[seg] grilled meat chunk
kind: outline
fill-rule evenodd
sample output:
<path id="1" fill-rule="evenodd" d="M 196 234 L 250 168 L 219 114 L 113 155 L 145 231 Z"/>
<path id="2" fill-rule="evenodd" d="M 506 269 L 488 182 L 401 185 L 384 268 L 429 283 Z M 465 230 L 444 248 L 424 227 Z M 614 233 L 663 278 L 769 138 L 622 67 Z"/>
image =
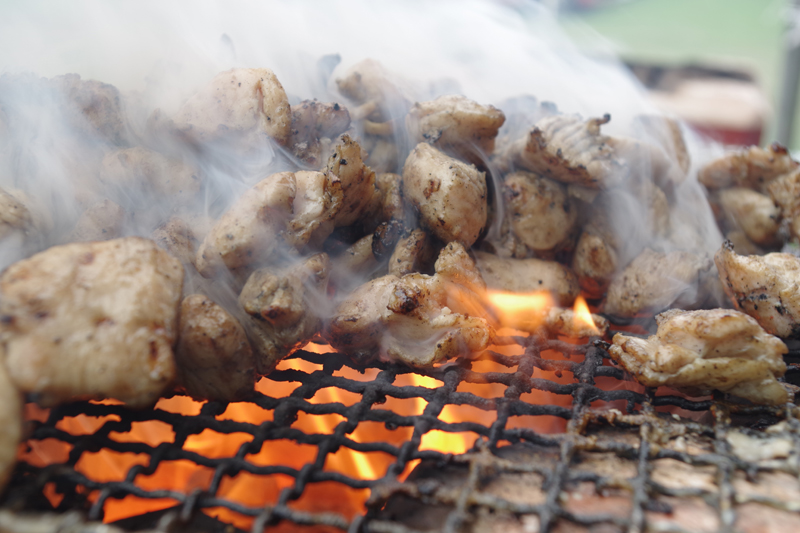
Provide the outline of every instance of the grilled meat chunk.
<path id="1" fill-rule="evenodd" d="M 475 250 L 476 263 L 488 288 L 518 293 L 528 293 L 538 291 L 549 291 L 558 305 L 571 305 L 580 292 L 578 281 L 574 273 L 567 267 L 557 262 L 537 259 L 521 259 L 501 258 L 495 255 Z"/>
<path id="2" fill-rule="evenodd" d="M 37 228 L 34 212 L 31 211 L 27 197 L 20 191 L 7 191 L 0 188 L 0 241 L 16 235 L 18 239 L 22 239 Z"/>
<path id="3" fill-rule="evenodd" d="M 319 303 L 326 292 L 329 274 L 329 257 L 322 253 L 310 257 L 301 264 L 279 269 L 258 269 L 250 275 L 239 297 L 239 304 L 252 319 L 243 324 L 246 330 L 256 357 L 256 369 L 259 374 L 265 375 L 272 371 L 280 360 L 306 345 L 321 329 L 323 309 Z"/>
<path id="4" fill-rule="evenodd" d="M 698 173 L 698 180 L 709 189 L 716 189 L 734 186 L 748 187 L 757 190 L 762 190 L 769 182 L 783 174 L 791 172 L 798 168 L 798 162 L 794 161 L 786 148 L 777 143 L 774 143 L 766 149 L 755 146 L 729 153 L 705 165 Z"/>
<path id="5" fill-rule="evenodd" d="M 64 95 L 66 99 L 66 107 L 63 111 L 75 129 L 90 139 L 100 138 L 112 144 L 121 145 L 125 140 L 125 121 L 123 117 L 120 94 L 118 90 L 112 85 L 93 80 L 82 80 L 78 74 L 68 74 L 57 76 L 50 80 L 52 87 Z"/>
<path id="6" fill-rule="evenodd" d="M 0 338 L 11 379 L 22 392 L 36 394 L 41 405 L 52 405 L 75 398 L 116 398 L 134 407 L 151 406 L 172 381 L 175 373 L 172 348 L 175 341 L 183 272 L 180 262 L 147 239 L 130 237 L 110 241 L 67 244 L 54 247 L 12 265 L 0 277 Z"/>
<path id="7" fill-rule="evenodd" d="M 286 222 L 292 215 L 292 207 L 296 194 L 296 183 L 294 174 L 290 172 L 282 172 L 268 177 L 258 183 L 245 193 L 217 222 L 212 228 L 197 251 L 196 263 L 198 271 L 205 277 L 211 277 L 222 268 L 226 267 L 231 270 L 266 260 L 278 246 L 280 232 L 284 229 Z"/>
<path id="8" fill-rule="evenodd" d="M 151 235 L 152 240 L 160 247 L 179 259 L 185 265 L 194 264 L 198 242 L 194 228 L 181 218 L 177 217 L 171 217 L 166 223 L 155 229 Z"/>
<path id="9" fill-rule="evenodd" d="M 622 176 L 623 163 L 618 160 L 609 142 L 609 137 L 600 133 L 600 127 L 609 122 L 610 116 L 585 120 L 577 115 L 564 115 L 560 114 L 545 117 L 539 120 L 526 136 L 509 146 L 505 164 L 509 168 L 522 168 L 564 183 L 574 184 L 597 189 L 609 187 L 619 184 Z"/>
<path id="10" fill-rule="evenodd" d="M 12 382 L 4 364 L 0 360 L 0 425 L 3 429 L 0 433 L 0 491 L 2 491 L 10 475 L 16 460 L 18 446 L 22 436 L 23 414 L 23 405 L 22 396 Z"/>
<path id="11" fill-rule="evenodd" d="M 170 197 L 172 201 L 188 201 L 200 190 L 202 182 L 200 173 L 198 169 L 180 160 L 169 158 L 157 152 L 141 147 L 134 147 L 110 152 L 103 159 L 99 175 L 101 182 L 111 189 L 122 189 L 123 194 L 130 194 L 130 191 L 140 191 L 159 196 L 164 195 Z"/>
<path id="12" fill-rule="evenodd" d="M 358 120 L 367 119 L 377 122 L 388 121 L 397 116 L 404 116 L 409 107 L 410 103 L 396 81 L 392 80 L 391 74 L 378 62 L 372 59 L 367 59 L 358 63 L 348 70 L 342 78 L 336 80 L 339 91 L 348 98 L 360 104 L 359 108 L 351 110 L 351 120 Z"/>
<path id="13" fill-rule="evenodd" d="M 492 106 L 485 106 L 459 95 L 441 96 L 432 101 L 413 104 L 406 117 L 406 127 L 412 143 L 426 142 L 445 152 L 453 152 L 471 160 L 475 160 L 475 155 L 486 158 L 492 154 L 496 136 L 505 119 L 503 112 Z"/>
<path id="14" fill-rule="evenodd" d="M 255 382 L 255 362 L 253 352 L 243 327 L 235 318 L 222 307 L 203 295 L 193 294 L 185 297 L 181 305 L 179 331 L 179 339 L 175 354 L 177 370 L 177 381 L 192 398 L 222 401 L 235 401 L 244 399 L 253 391 Z"/>
<path id="15" fill-rule="evenodd" d="M 366 212 L 373 201 L 376 191 L 376 174 L 364 162 L 364 156 L 361 146 L 347 134 L 341 136 L 327 162 L 326 173 L 337 178 L 341 183 L 343 194 L 343 202 L 333 218 L 335 227 L 350 226 L 361 218 Z"/>
<path id="16" fill-rule="evenodd" d="M 650 249 L 646 249 L 633 260 L 610 284 L 604 309 L 608 313 L 620 316 L 631 317 L 640 313 L 656 311 L 666 308 L 684 296 L 690 299 L 685 305 L 694 303 L 701 274 L 711 267 L 711 261 L 690 252 L 678 251 L 667 253 L 656 252 Z"/>
<path id="17" fill-rule="evenodd" d="M 719 196 L 719 203 L 729 220 L 729 224 L 740 228 L 751 241 L 762 246 L 769 246 L 778 244 L 778 237 L 780 210 L 769 196 L 760 193 L 744 187 L 734 187 L 720 191 Z"/>
<path id="18" fill-rule="evenodd" d="M 503 187 L 503 195 L 506 201 L 506 205 L 509 228 L 515 238 L 535 253 L 551 252 L 560 248 L 572 237 L 577 219 L 577 211 L 568 197 L 565 187 L 557 182 L 526 172 L 516 172 L 506 177 Z"/>
<path id="19" fill-rule="evenodd" d="M 415 272 L 426 272 L 434 261 L 436 253 L 430 238 L 427 233 L 420 229 L 416 229 L 399 240 L 390 258 L 388 268 L 390 274 L 400 277 Z"/>
<path id="20" fill-rule="evenodd" d="M 636 122 L 653 141 L 664 150 L 669 161 L 674 162 L 681 171 L 672 175 L 679 177 L 681 182 L 688 174 L 691 164 L 691 160 L 681 128 L 680 123 L 675 119 L 660 115 L 641 115 L 636 118 Z"/>
<path id="21" fill-rule="evenodd" d="M 326 338 L 334 348 L 363 361 L 376 357 L 382 357 L 420 367 L 430 365 L 438 361 L 466 353 L 480 351 L 488 347 L 493 331 L 484 318 L 472 317 L 462 313 L 459 295 L 481 292 L 485 287 L 479 273 L 463 246 L 457 243 L 450 243 L 443 249 L 435 265 L 436 273 L 432 276 L 414 273 L 403 276 L 388 275 L 368 282 L 357 289 L 338 305 L 325 333 Z"/>
<path id="22" fill-rule="evenodd" d="M 347 130 L 350 125 L 350 116 L 348 110 L 337 103 L 322 103 L 315 100 L 305 100 L 291 107 L 292 114 L 290 148 L 295 156 L 311 167 L 318 168 L 323 164 L 323 154 L 327 145 L 334 139 Z"/>
<path id="23" fill-rule="evenodd" d="M 479 171 L 472 165 L 467 164 L 446 155 L 428 144 L 420 143 L 410 154 L 406 160 L 403 172 L 403 187 L 404 197 L 419 210 L 421 225 L 444 242 L 456 241 L 470 248 L 477 240 L 486 224 L 488 215 L 487 198 L 487 187 L 484 173 Z"/>
<path id="24" fill-rule="evenodd" d="M 105 199 L 88 207 L 79 217 L 70 236 L 70 241 L 74 242 L 87 241 L 96 241 L 116 239 L 122 235 L 127 214 L 121 206 L 111 200 Z"/>
<path id="25" fill-rule="evenodd" d="M 272 70 L 261 68 L 238 68 L 219 73 L 203 88 L 191 97 L 178 112 L 174 119 L 175 126 L 183 135 L 199 143 L 222 141 L 228 142 L 246 152 L 271 139 L 282 145 L 287 144 L 290 138 L 292 117 L 288 99 L 282 86 Z"/>
<path id="26" fill-rule="evenodd" d="M 789 228 L 792 234 L 796 239 L 800 239 L 800 171 L 796 171 L 784 175 L 771 181 L 767 188 L 770 196 L 775 204 L 779 207 L 782 218 L 789 221 Z"/>
<path id="27" fill-rule="evenodd" d="M 786 372 L 786 366 L 781 356 L 789 350 L 781 340 L 765 332 L 753 318 L 735 310 L 714 309 L 688 312 L 673 310 L 657 316 L 658 333 L 645 339 L 617 333 L 609 350 L 611 356 L 641 383 L 648 387 L 669 386 L 696 395 L 708 394 L 714 389 L 747 399 L 755 403 L 776 405 L 787 402 L 787 391 L 775 380 Z"/>
<path id="28" fill-rule="evenodd" d="M 617 270 L 618 262 L 617 252 L 610 243 L 601 236 L 589 230 L 583 232 L 577 242 L 572 261 L 572 268 L 578 280 L 580 286 L 591 298 L 599 298 L 604 295 Z"/>
<path id="29" fill-rule="evenodd" d="M 746 256 L 738 255 L 727 241 L 714 257 L 725 292 L 737 308 L 756 319 L 767 332 L 782 338 L 797 337 L 800 332 L 800 288 L 797 283 L 800 278 L 800 259 L 790 254 L 782 253 L 772 253 L 761 256 Z"/>

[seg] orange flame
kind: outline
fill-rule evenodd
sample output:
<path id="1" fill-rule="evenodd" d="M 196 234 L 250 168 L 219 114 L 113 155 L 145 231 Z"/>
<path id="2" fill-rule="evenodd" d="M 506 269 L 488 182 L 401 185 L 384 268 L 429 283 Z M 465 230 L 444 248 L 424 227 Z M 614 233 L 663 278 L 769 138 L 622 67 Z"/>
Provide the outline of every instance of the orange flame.
<path id="1" fill-rule="evenodd" d="M 588 327 L 596 335 L 600 335 L 600 332 L 592 317 L 592 314 L 587 303 L 583 297 L 579 295 L 576 299 L 573 307 L 574 313 L 574 319 L 573 317 L 574 325 L 576 330 L 582 330 Z"/>
<path id="2" fill-rule="evenodd" d="M 534 331 L 545 324 L 547 311 L 554 306 L 554 299 L 548 291 L 538 291 L 530 293 L 518 293 L 489 290 L 486 295 L 486 299 L 496 320 L 498 327 L 509 327 L 525 331 Z"/>

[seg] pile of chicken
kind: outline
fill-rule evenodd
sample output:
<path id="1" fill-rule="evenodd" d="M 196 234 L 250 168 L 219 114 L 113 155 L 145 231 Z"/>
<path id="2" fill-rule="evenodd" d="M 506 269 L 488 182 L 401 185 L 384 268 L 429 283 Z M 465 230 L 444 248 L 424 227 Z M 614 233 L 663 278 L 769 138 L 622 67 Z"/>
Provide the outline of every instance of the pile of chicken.
<path id="1" fill-rule="evenodd" d="M 278 79 L 268 69 L 236 69 L 220 73 L 172 115 L 153 110 L 140 137 L 131 136 L 117 89 L 72 75 L 37 82 L 63 95 L 65 109 L 86 136 L 104 140 L 74 178 L 77 204 L 83 209 L 73 229 L 54 228 L 30 191 L 0 190 L 0 237 L 29 247 L 59 237 L 62 241 L 8 267 L 0 277 L 0 383 L 2 428 L 19 428 L 21 393 L 48 405 L 80 398 L 115 398 L 134 406 L 149 406 L 175 384 L 193 397 L 226 401 L 247 398 L 258 376 L 270 373 L 279 361 L 313 340 L 321 340 L 362 362 L 378 357 L 421 366 L 488 348 L 502 322 L 486 299 L 487 289 L 518 292 L 550 291 L 556 305 L 535 322 L 538 333 L 586 336 L 566 309 L 582 291 L 613 315 L 630 317 L 679 305 L 698 305 L 717 277 L 712 260 L 685 238 L 673 191 L 689 174 L 689 160 L 678 123 L 658 117 L 639 117 L 647 141 L 605 135 L 601 130 L 611 117 L 585 118 L 536 103 L 506 116 L 498 109 L 456 95 L 413 103 L 376 62 L 365 60 L 336 81 L 345 103 L 300 102 L 292 106 Z M 780 403 L 787 395 L 774 378 L 783 374 L 785 346 L 777 337 L 793 335 L 800 309 L 796 304 L 795 259 L 789 256 L 740 257 L 726 247 L 715 258 L 727 292 L 754 320 L 733 310 L 662 315 L 658 336 L 645 340 L 616 335 L 611 354 L 645 384 L 728 391 L 757 402 Z M 785 152 L 752 150 L 708 165 L 701 174 L 702 183 L 719 191 L 718 206 L 742 227 L 736 230 L 761 247 L 776 243 L 780 216 L 800 228 L 795 164 Z M 268 146 L 278 149 L 285 171 L 265 175 L 215 219 L 209 219 L 202 198 L 206 192 L 203 157 L 226 150 L 245 157 Z M 644 207 L 645 217 L 634 224 L 651 238 L 631 240 L 610 217 L 632 203 Z M 0 150 L 10 148 L 16 127 L 14 112 L 0 106 Z M 0 456 L 0 478 L 12 458 Z M 133 197 L 145 199 L 133 207 L 120 200 Z M 15 443 L 20 434 L 6 431 L 3 438 Z M 604 331 L 605 319 L 594 315 L 595 323 Z"/>

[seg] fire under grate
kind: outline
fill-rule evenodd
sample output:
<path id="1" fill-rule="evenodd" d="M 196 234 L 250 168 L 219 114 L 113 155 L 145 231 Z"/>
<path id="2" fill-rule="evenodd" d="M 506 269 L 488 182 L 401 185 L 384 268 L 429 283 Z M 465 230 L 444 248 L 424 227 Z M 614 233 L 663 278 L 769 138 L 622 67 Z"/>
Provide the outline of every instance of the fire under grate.
<path id="1" fill-rule="evenodd" d="M 147 500 L 173 500 L 172 522 L 186 522 L 202 510 L 223 509 L 252 519 L 252 532 L 279 527 L 325 526 L 326 530 L 393 532 L 494 530 L 545 531 L 701 531 L 701 522 L 687 528 L 678 517 L 685 502 L 716 531 L 745 531 L 749 522 L 768 519 L 745 510 L 755 506 L 788 524 L 800 522 L 800 421 L 793 403 L 777 409 L 736 404 L 723 397 L 696 400 L 637 387 L 609 358 L 604 341 L 595 338 L 582 345 L 534 336 L 505 338 L 522 347 L 520 356 L 488 351 L 481 361 L 459 359 L 424 371 L 378 361 L 366 368 L 337 353 L 297 352 L 292 359 L 313 365 L 314 370 L 282 369 L 269 375 L 271 381 L 300 383 L 287 397 L 274 397 L 259 391 L 249 401 L 274 415 L 271 420 L 256 424 L 220 418 L 228 406 L 215 402 L 204 403 L 199 414 L 184 414 L 158 409 L 133 411 L 119 405 L 83 401 L 51 409 L 45 421 L 32 421 L 28 444 L 53 439 L 71 446 L 66 461 L 40 466 L 19 462 L 1 507 L 16 512 L 86 510 L 89 520 L 102 520 L 107 503 L 131 497 Z M 349 517 L 337 512 L 300 510 L 293 505 L 312 485 L 324 483 L 347 489 L 369 489 L 365 513 Z M 136 477 L 151 475 L 165 462 L 184 460 L 214 472 L 206 488 L 186 491 L 144 489 Z M 259 477 L 282 476 L 291 480 L 268 505 L 252 507 L 219 495 L 222 483 L 242 472 Z M 75 468 L 83 456 L 100 450 L 147 456 L 145 463 L 131 466 L 121 481 L 102 481 Z M 365 479 L 325 469 L 327 458 L 341 449 L 392 456 L 387 470 L 376 479 Z M 299 468 L 254 463 L 247 458 L 280 439 L 314 447 L 316 457 Z M 211 457 L 186 448 L 187 439 L 208 429 L 220 434 L 249 434 L 233 456 Z M 452 454 L 419 448 L 424 436 L 433 430 L 478 437 L 467 454 Z M 155 444 L 122 441 L 115 436 L 146 420 L 163 422 L 174 432 L 174 441 Z M 349 435 L 363 422 L 381 423 L 389 430 L 409 428 L 412 437 L 397 445 L 387 442 L 358 442 Z M 306 432 L 292 426 L 300 415 L 339 415 L 342 419 L 329 434 Z M 488 423 L 443 421 L 440 415 L 447 406 L 470 406 L 491 415 Z M 59 428 L 61 420 L 82 415 L 109 418 L 92 434 L 76 435 Z M 508 423 L 516 417 L 547 417 L 563 420 L 567 431 L 552 434 Z M 358 395 L 356 403 L 313 403 L 308 400 L 329 386 Z M 407 416 L 384 407 L 387 399 L 422 399 L 426 404 L 421 414 Z M 436 388 L 396 384 L 399 378 L 413 372 L 444 384 Z M 462 384 L 501 385 L 503 394 L 487 397 L 463 390 Z M 500 477 L 512 485 L 524 478 L 529 488 L 512 493 L 488 490 Z M 378 368 L 375 379 L 361 381 L 340 376 L 342 368 L 362 372 Z M 737 451 L 743 439 L 771 451 L 751 456 Z M 686 470 L 687 486 L 677 486 L 664 472 Z M 527 397 L 538 390 L 564 401 L 535 403 Z M 472 368 L 487 362 L 504 371 L 479 371 Z M 404 482 L 411 463 L 423 461 Z M 599 511 L 586 503 L 593 499 L 602 503 Z M 589 483 L 595 496 L 580 489 Z M 789 381 L 797 370 L 790 364 Z M 770 486 L 759 479 L 772 476 Z M 701 482 L 691 482 L 693 471 Z"/>

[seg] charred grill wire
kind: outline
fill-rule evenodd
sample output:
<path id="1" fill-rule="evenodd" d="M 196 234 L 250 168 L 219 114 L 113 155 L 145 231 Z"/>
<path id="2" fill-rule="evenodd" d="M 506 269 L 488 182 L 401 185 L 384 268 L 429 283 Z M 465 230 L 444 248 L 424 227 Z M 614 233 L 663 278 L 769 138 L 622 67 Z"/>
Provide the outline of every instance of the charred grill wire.
<path id="1" fill-rule="evenodd" d="M 274 414 L 273 419 L 259 425 L 215 418 L 228 407 L 215 401 L 204 404 L 199 415 L 183 415 L 159 409 L 136 411 L 118 405 L 78 402 L 53 408 L 45 422 L 32 422 L 30 441 L 54 439 L 73 446 L 65 463 L 38 468 L 25 462 L 18 464 L 1 507 L 15 511 L 52 509 L 42 493 L 46 484 L 52 484 L 63 497 L 54 512 L 88 508 L 88 520 L 102 520 L 107 501 L 132 496 L 147 499 L 171 498 L 179 503 L 170 516 L 173 522 L 187 521 L 204 509 L 223 508 L 255 518 L 251 531 L 261 531 L 284 520 L 297 526 L 325 525 L 333 530 L 408 533 L 414 531 L 470 531 L 481 515 L 529 517 L 529 530 L 550 531 L 561 522 L 636 532 L 652 530 L 651 513 L 672 511 L 660 498 L 700 498 L 715 511 L 720 531 L 733 531 L 739 506 L 753 502 L 800 515 L 800 503 L 766 494 L 743 494 L 734 487 L 734 476 L 752 479 L 764 472 L 785 472 L 797 479 L 800 430 L 795 405 L 780 408 L 748 407 L 723 401 L 697 401 L 673 395 L 656 396 L 653 390 L 636 391 L 623 388 L 624 372 L 610 363 L 605 343 L 596 339 L 582 346 L 532 336 L 507 338 L 525 348 L 521 356 L 509 356 L 490 351 L 485 356 L 507 368 L 508 372 L 476 372 L 467 358 L 415 372 L 445 383 L 437 389 L 394 385 L 395 378 L 412 370 L 396 364 L 374 363 L 380 371 L 373 381 L 356 381 L 333 374 L 345 366 L 361 371 L 367 370 L 339 353 L 316 354 L 301 350 L 293 356 L 323 367 L 317 371 L 279 370 L 269 375 L 272 381 L 301 383 L 288 397 L 276 398 L 257 392 L 250 401 Z M 790 439 L 794 448 L 787 459 L 766 463 L 744 460 L 733 453 L 726 437 L 735 422 L 763 426 L 772 424 L 785 419 L 781 436 Z M 366 515 L 350 520 L 337 513 L 300 511 L 291 506 L 310 484 L 328 481 L 355 489 L 371 489 Z M 243 472 L 259 476 L 290 476 L 294 480 L 271 505 L 256 509 L 217 495 L 223 478 Z M 186 460 L 215 471 L 207 490 L 184 493 L 167 490 L 146 490 L 134 482 L 138 474 L 150 475 L 165 461 Z M 360 452 L 382 452 L 395 458 L 382 479 L 366 480 L 324 470 L 326 457 L 343 447 Z M 74 468 L 83 455 L 103 449 L 148 456 L 148 464 L 132 466 L 123 481 L 101 482 L 85 476 Z M 631 512 L 579 512 L 565 504 L 565 490 L 588 481 L 599 494 L 609 488 L 623 492 Z M 287 466 L 259 466 L 246 458 L 281 438 L 316 447 L 316 458 L 298 470 Z M 655 460 L 670 459 L 692 467 L 713 469 L 715 487 L 669 487 L 651 476 Z M 541 479 L 542 502 L 528 504 L 485 491 L 487 480 L 500 475 L 535 475 Z M 223 434 L 246 433 L 253 436 L 232 457 L 212 458 L 184 448 L 188 438 L 205 430 Z M 471 433 L 480 436 L 472 450 L 463 456 L 419 449 L 422 437 L 431 430 Z M 174 429 L 174 442 L 151 446 L 143 442 L 119 442 L 109 434 L 130 432 L 134 422 L 159 420 Z M 412 437 L 398 447 L 385 442 L 358 442 L 348 437 L 359 422 L 381 422 L 388 428 L 413 427 Z M 443 523 L 424 528 L 402 523 L 390 513 L 400 500 L 411 506 L 444 506 Z M 621 482 L 619 476 L 599 474 L 576 466 L 592 454 L 605 454 L 635 465 L 635 476 Z M 567 422 L 566 434 L 543 434 L 530 429 L 509 427 L 509 418 L 523 415 L 559 417 Z M 459 471 L 463 481 L 454 485 L 441 478 L 398 480 L 409 462 L 417 459 L 436 468 Z M 490 426 L 468 421 L 449 423 L 439 418 L 445 405 L 467 405 L 497 414 Z M 300 412 L 313 415 L 336 414 L 344 418 L 330 434 L 310 434 L 291 427 Z M 112 418 L 91 435 L 74 435 L 57 428 L 60 420 L 79 415 Z M 361 400 L 348 407 L 340 403 L 311 403 L 307 400 L 328 386 L 358 394 Z M 381 406 L 387 397 L 424 400 L 428 403 L 420 416 L 403 416 Z M 713 444 L 709 451 L 681 451 L 664 445 L 666 436 L 700 437 Z M 529 403 L 520 397 L 533 389 L 571 397 L 571 407 Z M 485 398 L 458 390 L 461 383 L 504 385 L 503 397 Z M 695 422 L 656 412 L 663 405 L 708 415 Z M 565 384 L 534 376 L 537 369 L 572 375 L 575 381 Z M 567 359 L 557 360 L 540 357 L 546 349 L 561 352 Z M 508 452 L 519 449 L 528 454 L 529 461 Z"/>

